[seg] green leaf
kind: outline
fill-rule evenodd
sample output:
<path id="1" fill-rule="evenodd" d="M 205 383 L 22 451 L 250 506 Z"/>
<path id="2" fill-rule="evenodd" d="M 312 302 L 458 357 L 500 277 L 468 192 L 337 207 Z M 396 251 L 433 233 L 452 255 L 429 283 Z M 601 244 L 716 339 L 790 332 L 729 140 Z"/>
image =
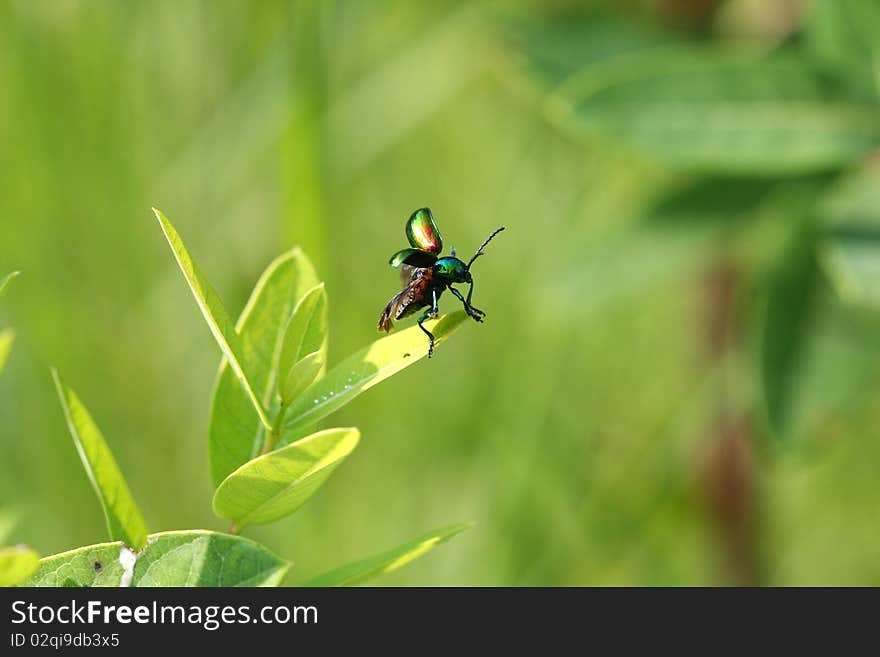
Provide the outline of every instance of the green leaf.
<path id="1" fill-rule="evenodd" d="M 21 273 L 18 271 L 13 271 L 3 277 L 0 281 L 0 298 L 5 294 L 6 288 L 11 280 Z"/>
<path id="2" fill-rule="evenodd" d="M 287 429 L 293 431 L 316 422 L 342 407 L 364 391 L 404 369 L 427 355 L 428 339 L 418 326 L 414 326 L 380 339 L 344 360 L 304 391 L 291 405 L 288 411 Z M 467 317 L 463 311 L 458 311 L 424 323 L 425 327 L 434 334 L 438 346 L 460 327 Z"/>
<path id="3" fill-rule="evenodd" d="M 28 578 L 38 569 L 40 561 L 37 553 L 32 549 L 22 546 L 0 548 L 0 587 L 6 587 L 15 586 Z"/>
<path id="4" fill-rule="evenodd" d="M 319 350 L 307 355 L 293 365 L 286 377 L 282 393 L 282 401 L 286 404 L 295 399 L 311 384 L 317 379 L 325 364 L 323 355 Z"/>
<path id="5" fill-rule="evenodd" d="M 326 360 L 327 342 L 327 295 L 322 283 L 308 292 L 298 303 L 286 328 L 278 367 L 279 375 L 279 390 L 283 404 L 287 404 L 294 399 L 295 394 L 292 390 L 293 384 L 293 368 L 308 355 L 318 351 L 317 359 L 322 367 Z M 299 376 L 303 374 L 301 369 Z"/>
<path id="6" fill-rule="evenodd" d="M 158 210 L 153 208 L 154 213 L 172 250 L 182 272 L 208 325 L 227 361 L 246 392 L 261 422 L 267 429 L 271 429 L 271 425 L 242 364 L 241 349 L 238 336 L 228 313 L 217 294 L 194 262 L 179 235 L 165 216 Z"/>
<path id="7" fill-rule="evenodd" d="M 828 273 L 832 283 L 841 299 L 849 303 L 871 306 L 880 306 L 880 232 L 863 232 L 839 229 L 823 243 L 821 252 L 823 267 Z"/>
<path id="8" fill-rule="evenodd" d="M 877 168 L 869 168 L 848 176 L 835 186 L 821 205 L 820 212 L 825 228 L 825 235 L 821 249 L 821 263 L 841 299 L 848 303 L 870 306 L 880 306 L 880 187 Z"/>
<path id="9" fill-rule="evenodd" d="M 590 69 L 568 81 L 548 103 L 549 117 L 565 130 L 592 139 L 597 135 L 649 156 L 668 165 L 701 172 L 780 174 L 796 174 L 840 167 L 867 153 L 880 142 L 880 110 L 875 106 L 847 102 L 835 96 L 828 100 L 818 79 L 804 62 L 785 56 L 763 57 L 730 54 L 715 50 L 682 48 L 680 53 L 650 54 L 596 70 Z"/>
<path id="10" fill-rule="evenodd" d="M 242 365 L 249 374 L 255 391 L 268 409 L 276 387 L 276 372 L 286 328 L 297 302 L 319 282 L 311 262 L 299 248 L 294 248 L 274 260 L 265 270 L 256 284 L 236 326 L 240 341 Z M 217 378 L 212 403 L 208 445 L 211 476 L 215 489 L 234 470 L 258 454 L 265 439 L 266 431 L 253 407 L 249 396 L 239 383 L 235 374 L 224 358 Z"/>
<path id="11" fill-rule="evenodd" d="M 804 31 L 804 42 L 809 54 L 831 71 L 835 72 L 851 84 L 852 88 L 862 90 L 875 99 L 880 95 L 880 4 L 872 0 L 813 0 L 809 5 L 808 16 Z"/>
<path id="12" fill-rule="evenodd" d="M 0 374 L 3 371 L 14 341 L 15 335 L 14 330 L 8 328 L 0 330 Z"/>
<path id="13" fill-rule="evenodd" d="M 304 582 L 303 586 L 318 587 L 352 586 L 397 569 L 416 559 L 470 526 L 466 524 L 458 524 L 436 530 L 388 551 L 340 567 Z"/>
<path id="14" fill-rule="evenodd" d="M 798 380 L 798 372 L 806 338 L 813 324 L 817 285 L 819 281 L 814 230 L 804 229 L 794 235 L 782 259 L 769 273 L 762 286 L 758 326 L 759 336 L 759 373 L 764 409 L 770 428 L 777 437 L 785 439 L 790 421 L 790 411 Z"/>
<path id="15" fill-rule="evenodd" d="M 234 472 L 218 487 L 213 500 L 214 511 L 219 516 L 234 521 L 239 529 L 247 525 L 267 523 L 293 513 L 307 501 L 327 479 L 333 471 L 353 450 L 359 441 L 360 433 L 356 428 L 334 428 L 315 433 L 285 447 L 253 459 Z"/>
<path id="16" fill-rule="evenodd" d="M 227 587 L 276 586 L 280 584 L 290 565 L 257 543 L 241 537 L 203 530 L 190 530 L 157 533 L 149 536 L 146 547 L 136 554 L 119 542 L 91 545 L 41 559 L 39 570 L 25 582 L 26 586 L 62 586 L 83 587 L 87 586 L 186 587 Z"/>
<path id="17" fill-rule="evenodd" d="M 85 470 L 102 504 L 110 537 L 136 549 L 140 549 L 145 543 L 147 532 L 146 524 L 132 497 L 116 462 L 99 429 L 86 409 L 73 391 L 62 383 L 54 368 L 52 374 L 67 423 Z"/>
<path id="18" fill-rule="evenodd" d="M 601 66 L 649 49 L 654 53 L 662 52 L 661 48 L 670 45 L 671 35 L 646 24 L 602 15 L 602 12 L 594 12 L 575 21 L 570 15 L 559 18 L 539 19 L 533 14 L 512 22 L 507 35 L 512 44 L 523 56 L 522 61 L 543 87 L 552 89 L 571 76 L 587 68 Z"/>

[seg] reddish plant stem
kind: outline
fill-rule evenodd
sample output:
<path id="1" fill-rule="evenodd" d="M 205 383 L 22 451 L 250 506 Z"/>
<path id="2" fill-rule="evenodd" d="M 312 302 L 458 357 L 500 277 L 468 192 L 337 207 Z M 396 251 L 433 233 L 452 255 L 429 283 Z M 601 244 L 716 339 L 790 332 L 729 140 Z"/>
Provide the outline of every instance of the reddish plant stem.
<path id="1" fill-rule="evenodd" d="M 717 406 L 714 419 L 708 431 L 699 466 L 699 482 L 700 496 L 714 528 L 722 556 L 724 582 L 736 585 L 751 586 L 759 583 L 759 562 L 757 552 L 757 529 L 758 505 L 755 482 L 755 462 L 752 444 L 753 429 L 750 414 L 741 405 L 739 392 L 730 388 L 728 377 L 721 375 L 716 395 Z M 742 351 L 742 327 L 739 304 L 741 284 L 741 274 L 736 264 L 725 258 L 709 267 L 704 276 L 705 292 L 703 327 L 704 362 L 707 367 L 722 368 Z"/>

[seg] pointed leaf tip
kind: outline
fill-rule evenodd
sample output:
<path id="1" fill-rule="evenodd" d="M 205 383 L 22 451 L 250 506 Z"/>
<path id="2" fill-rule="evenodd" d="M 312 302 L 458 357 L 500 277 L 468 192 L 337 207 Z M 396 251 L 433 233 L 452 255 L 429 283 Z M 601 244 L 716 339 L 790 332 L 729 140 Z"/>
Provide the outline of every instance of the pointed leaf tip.
<path id="1" fill-rule="evenodd" d="M 461 523 L 435 530 L 385 552 L 339 567 L 305 582 L 302 586 L 317 587 L 351 586 L 360 584 L 373 578 L 400 568 L 473 525 L 473 523 Z"/>
<path id="2" fill-rule="evenodd" d="M 102 505 L 110 539 L 123 541 L 127 545 L 137 550 L 143 547 L 148 532 L 146 524 L 131 494 L 115 459 L 98 427 L 87 410 L 72 389 L 64 385 L 56 369 L 50 368 L 67 425 L 84 468 Z"/>
<path id="3" fill-rule="evenodd" d="M 230 316 L 217 293 L 210 284 L 193 259 L 180 236 L 171 223 L 162 212 L 154 208 L 154 212 L 181 271 L 212 334 L 240 383 L 245 390 L 262 424 L 268 431 L 272 428 L 265 411 L 243 366 L 239 337 Z"/>

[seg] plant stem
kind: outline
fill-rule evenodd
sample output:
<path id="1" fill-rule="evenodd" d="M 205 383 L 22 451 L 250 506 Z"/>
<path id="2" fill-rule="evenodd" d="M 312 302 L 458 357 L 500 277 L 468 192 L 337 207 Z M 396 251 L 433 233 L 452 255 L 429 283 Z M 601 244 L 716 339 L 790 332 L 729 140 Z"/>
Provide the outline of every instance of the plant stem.
<path id="1" fill-rule="evenodd" d="M 284 418 L 289 404 L 282 403 L 281 407 L 270 430 L 267 434 L 261 454 L 265 454 L 271 451 L 277 443 L 281 436 Z"/>

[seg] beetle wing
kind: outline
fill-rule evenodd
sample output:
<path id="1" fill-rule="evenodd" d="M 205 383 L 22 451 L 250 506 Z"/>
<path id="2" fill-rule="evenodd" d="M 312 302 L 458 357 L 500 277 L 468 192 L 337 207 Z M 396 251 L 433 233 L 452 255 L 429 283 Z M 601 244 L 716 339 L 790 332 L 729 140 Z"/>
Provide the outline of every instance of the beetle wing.
<path id="1" fill-rule="evenodd" d="M 413 274 L 418 268 L 411 265 L 404 264 L 400 266 L 400 277 L 401 285 L 407 288 L 412 278 Z"/>
<path id="2" fill-rule="evenodd" d="M 381 314 L 377 328 L 380 331 L 390 332 L 393 327 L 393 320 L 397 320 L 407 316 L 419 308 L 429 304 L 426 300 L 431 284 L 432 270 L 428 268 L 413 268 L 411 276 L 407 285 L 402 291 L 390 300 Z"/>
<path id="3" fill-rule="evenodd" d="M 408 248 L 397 252 L 389 259 L 389 265 L 393 267 L 398 267 L 405 265 L 416 268 L 423 268 L 433 266 L 437 259 L 436 255 L 432 254 L 420 249 L 414 248 Z"/>
<path id="4" fill-rule="evenodd" d="M 432 254 L 439 254 L 442 250 L 442 238 L 435 223 L 431 212 L 429 208 L 421 208 L 413 213 L 408 220 L 406 226 L 406 233 L 408 240 L 412 247 L 425 251 Z"/>

